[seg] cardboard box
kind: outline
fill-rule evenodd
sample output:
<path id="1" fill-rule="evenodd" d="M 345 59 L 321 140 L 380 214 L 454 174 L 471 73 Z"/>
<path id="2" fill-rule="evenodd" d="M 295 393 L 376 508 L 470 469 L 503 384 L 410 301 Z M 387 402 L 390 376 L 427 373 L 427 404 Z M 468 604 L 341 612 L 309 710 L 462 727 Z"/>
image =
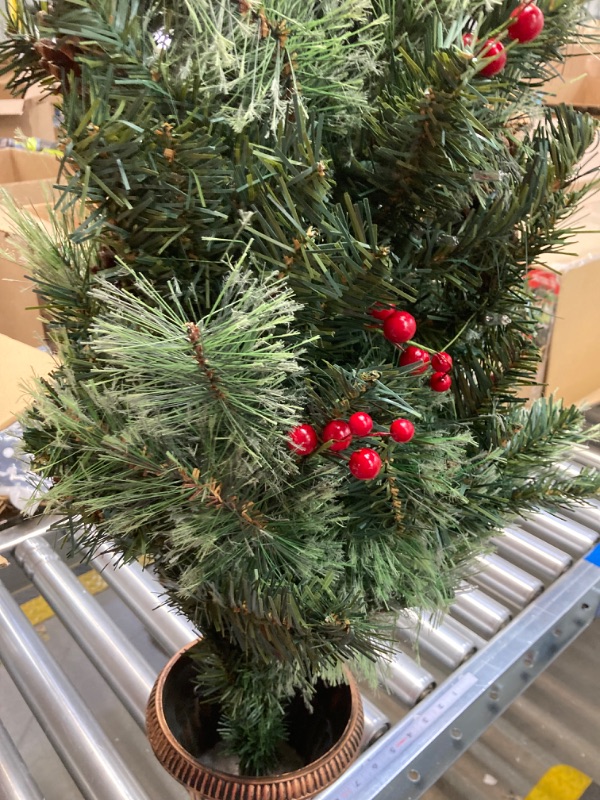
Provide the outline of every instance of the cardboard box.
<path id="1" fill-rule="evenodd" d="M 39 347 L 45 343 L 45 331 L 39 308 L 40 302 L 32 282 L 27 276 L 27 267 L 20 263 L 18 250 L 14 245 L 14 236 L 10 221 L 0 210 L 0 333 L 34 347 Z"/>
<path id="2" fill-rule="evenodd" d="M 545 83 L 544 91 L 550 93 L 545 99 L 546 104 L 553 105 L 563 103 L 577 107 L 600 111 L 600 59 L 597 44 L 583 43 L 570 45 L 565 51 L 567 58 L 564 63 L 556 65 L 557 77 Z M 596 35 L 600 34 L 600 19 L 590 22 L 592 29 L 588 27 L 582 30 L 582 36 Z"/>
<path id="3" fill-rule="evenodd" d="M 590 405 L 600 401 L 600 361 L 598 354 L 600 339 L 599 317 L 600 303 L 600 214 L 596 214 L 594 221 L 590 219 L 590 232 L 582 232 L 570 248 L 574 255 L 553 255 L 547 257 L 546 263 L 559 273 L 559 286 L 552 332 L 548 347 L 547 365 L 545 374 L 546 394 L 555 393 L 567 403 Z"/>
<path id="4" fill-rule="evenodd" d="M 6 86 L 11 76 L 7 75 L 0 77 L 0 138 L 14 138 L 16 131 L 20 131 L 26 136 L 36 137 L 50 143 L 56 141 L 56 130 L 55 126 L 56 112 L 55 108 L 56 98 L 48 95 L 40 86 L 31 87 L 27 92 L 24 98 L 14 98 Z"/>
<path id="5" fill-rule="evenodd" d="M 27 268 L 19 262 L 19 255 L 14 243 L 13 226 L 7 214 L 2 212 L 0 198 L 0 332 L 29 345 L 38 347 L 44 343 L 44 329 L 38 308 L 39 302 L 32 283 L 27 276 Z M 6 190 L 18 204 L 30 208 L 43 225 L 44 199 L 52 197 L 52 189 L 58 170 L 58 160 L 52 155 L 8 149 L 0 151 L 0 187 Z M 36 206 L 27 206 L 34 202 Z"/>
<path id="6" fill-rule="evenodd" d="M 49 200 L 52 202 L 55 195 L 53 187 L 57 180 L 59 169 L 59 162 L 56 156 L 48 153 L 40 153 L 10 148 L 0 149 L 0 188 L 8 192 L 18 204 L 24 205 L 42 204 Z"/>
<path id="7" fill-rule="evenodd" d="M 26 409 L 29 400 L 24 383 L 31 381 L 33 376 L 42 377 L 47 375 L 55 368 L 56 364 L 52 356 L 39 350 L 0 334 L 0 362 L 3 368 L 2 391 L 0 395 L 0 431 L 14 422 L 17 414 Z"/>

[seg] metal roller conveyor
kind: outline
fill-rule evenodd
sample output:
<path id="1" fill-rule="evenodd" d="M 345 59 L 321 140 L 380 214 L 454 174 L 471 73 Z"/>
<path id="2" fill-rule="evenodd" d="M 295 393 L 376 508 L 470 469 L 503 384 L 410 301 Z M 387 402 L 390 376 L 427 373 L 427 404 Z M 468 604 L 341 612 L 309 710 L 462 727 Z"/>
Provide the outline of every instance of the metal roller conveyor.
<path id="1" fill-rule="evenodd" d="M 62 671 L 47 651 L 27 619 L 4 585 L 0 582 L 0 659 L 46 734 L 86 800 L 148 800 L 146 795 Z"/>
<path id="2" fill-rule="evenodd" d="M 450 615 L 483 638 L 489 639 L 505 626 L 513 618 L 509 609 L 480 590 L 473 587 L 468 587 L 458 595 L 449 610 Z"/>
<path id="3" fill-rule="evenodd" d="M 478 587 L 514 609 L 522 609 L 540 594 L 544 588 L 543 584 L 540 580 L 495 554 L 488 554 L 477 559 L 481 567 L 481 571 L 473 575 L 471 579 Z"/>
<path id="4" fill-rule="evenodd" d="M 600 607 L 600 545 L 589 560 L 581 560 L 521 612 L 512 623 L 490 640 L 483 649 L 449 676 L 418 706 L 402 718 L 393 728 L 358 759 L 338 780 L 319 795 L 320 800 L 415 800 L 423 795 L 446 770 L 546 667 L 561 652 L 593 621 Z"/>
<path id="5" fill-rule="evenodd" d="M 508 527 L 503 530 L 502 534 L 492 539 L 499 555 L 511 563 L 540 578 L 546 584 L 550 583 L 567 570 L 573 563 L 572 557 L 556 547 L 536 537 L 532 534 L 515 527 Z"/>
<path id="6" fill-rule="evenodd" d="M 4 726 L 0 722 L 0 799 L 5 800 L 44 800 L 41 792 L 31 776 L 17 749 Z"/>
<path id="7" fill-rule="evenodd" d="M 36 517 L 24 520 L 24 521 L 5 530 L 0 533 L 0 553 L 9 552 L 15 548 L 20 543 L 29 539 L 34 539 L 43 536 L 49 532 L 52 526 L 60 522 L 62 518 L 58 516 L 52 516 L 48 517 Z"/>
<path id="8" fill-rule="evenodd" d="M 401 613 L 398 620 L 396 630 L 399 639 L 413 646 L 417 645 L 418 653 L 446 671 L 455 669 L 473 655 L 476 648 L 470 639 L 462 635 L 443 623 L 439 623 L 438 617 L 428 612 L 420 612 L 410 609 Z"/>
<path id="9" fill-rule="evenodd" d="M 584 501 L 579 502 L 560 509 L 560 511 L 554 513 L 560 518 L 562 517 L 579 523 L 585 527 L 589 527 L 594 531 L 600 533 L 600 504 L 598 500 L 594 498 L 589 498 Z M 558 469 L 568 477 L 576 479 L 583 468 L 583 465 L 570 462 L 561 462 Z"/>
<path id="10" fill-rule="evenodd" d="M 378 665 L 378 673 L 380 681 L 385 688 L 391 695 L 405 706 L 412 707 L 425 697 L 436 685 L 436 681 L 431 674 L 402 651 L 396 649 L 391 659 L 381 659 Z"/>
<path id="11" fill-rule="evenodd" d="M 70 633 L 115 692 L 137 723 L 144 729 L 146 704 L 156 677 L 155 672 L 132 645 L 94 598 L 86 590 L 49 544 L 43 538 L 23 541 L 15 550 L 15 557 L 27 575 L 52 607 Z"/>
<path id="12" fill-rule="evenodd" d="M 165 651 L 171 654 L 176 652 L 198 636 L 191 623 L 166 604 L 164 597 L 164 591 L 151 571 L 134 562 L 124 565 L 110 552 L 99 552 L 89 561 L 101 574 L 104 579 L 141 621 L 152 636 Z"/>
<path id="13" fill-rule="evenodd" d="M 364 717 L 364 728 L 362 740 L 362 748 L 365 749 L 371 746 L 389 730 L 391 726 L 389 719 L 372 703 L 368 699 L 361 695 L 363 705 Z"/>
<path id="14" fill-rule="evenodd" d="M 585 501 L 582 501 L 560 509 L 559 516 L 579 523 L 585 527 L 588 527 L 600 534 L 600 504 L 598 500 L 594 498 L 590 498 Z M 582 468 L 582 465 L 569 462 L 563 462 L 559 465 L 561 471 L 565 472 L 570 478 L 577 478 Z"/>
<path id="15" fill-rule="evenodd" d="M 561 509 L 560 513 L 560 517 L 577 522 L 582 525 L 600 534 L 600 509 L 593 505 L 581 503 L 567 508 Z"/>
<path id="16" fill-rule="evenodd" d="M 574 462 L 565 461 L 558 464 L 558 469 L 560 473 L 565 473 L 567 477 L 574 478 L 578 477 L 581 471 L 585 466 Z"/>
<path id="17" fill-rule="evenodd" d="M 590 551 L 600 537 L 598 533 L 575 521 L 561 519 L 545 511 L 538 511 L 533 514 L 525 516 L 519 520 L 519 526 L 558 548 L 575 557 L 580 557 Z"/>
<path id="18" fill-rule="evenodd" d="M 558 472 L 565 473 L 566 477 L 573 478 L 577 478 L 583 469 L 589 467 L 589 465 L 584 464 L 573 461 L 563 461 L 558 466 Z M 598 509 L 600 509 L 600 502 L 597 498 L 589 497 L 585 503 Z"/>
<path id="19" fill-rule="evenodd" d="M 600 455 L 596 450 L 596 449 L 583 446 L 577 446 L 572 449 L 571 455 L 573 459 L 584 466 L 600 469 Z"/>
<path id="20" fill-rule="evenodd" d="M 361 749 L 364 750 L 371 746 L 392 727 L 390 721 L 378 707 L 367 698 L 363 696 L 362 698 L 364 718 L 364 731 L 361 745 Z"/>
<path id="21" fill-rule="evenodd" d="M 471 629 L 450 615 L 450 614 L 446 614 L 443 618 L 444 625 L 445 625 L 456 633 L 469 640 L 475 647 L 478 650 L 482 649 L 487 643 L 486 639 L 480 636 Z"/>

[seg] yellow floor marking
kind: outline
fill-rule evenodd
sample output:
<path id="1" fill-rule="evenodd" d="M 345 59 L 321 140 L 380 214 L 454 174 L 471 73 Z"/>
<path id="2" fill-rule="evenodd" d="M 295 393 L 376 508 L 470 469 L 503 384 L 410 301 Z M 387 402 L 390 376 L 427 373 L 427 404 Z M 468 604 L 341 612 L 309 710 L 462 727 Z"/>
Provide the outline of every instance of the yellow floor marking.
<path id="1" fill-rule="evenodd" d="M 574 768 L 566 765 L 556 765 L 548 770 L 539 782 L 526 797 L 525 800 L 578 800 L 592 783 L 592 779 Z"/>
<path id="2" fill-rule="evenodd" d="M 53 617 L 55 614 L 53 610 L 43 597 L 39 596 L 21 604 L 21 609 L 25 614 L 33 626 L 38 625 Z M 105 590 L 108 586 L 99 573 L 94 570 L 91 570 L 78 576 L 79 581 L 89 594 L 95 595 Z"/>
<path id="3" fill-rule="evenodd" d="M 88 592 L 93 595 L 97 594 L 108 588 L 108 584 L 96 570 L 92 569 L 79 576 L 79 581 Z"/>

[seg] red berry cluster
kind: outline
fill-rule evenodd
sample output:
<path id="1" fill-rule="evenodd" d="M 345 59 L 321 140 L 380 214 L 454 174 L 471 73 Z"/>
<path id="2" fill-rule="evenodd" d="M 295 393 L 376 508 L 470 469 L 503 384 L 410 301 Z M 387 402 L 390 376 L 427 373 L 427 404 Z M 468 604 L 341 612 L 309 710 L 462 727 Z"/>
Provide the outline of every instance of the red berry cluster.
<path id="1" fill-rule="evenodd" d="M 434 391 L 441 392 L 447 391 L 451 388 L 452 380 L 449 374 L 453 365 L 453 358 L 446 352 L 437 353 L 432 356 L 426 351 L 417 346 L 409 345 L 403 352 L 400 358 L 399 362 L 401 366 L 406 366 L 412 364 L 421 364 L 412 371 L 412 374 L 421 374 L 427 371 L 430 365 L 434 371 L 429 381 L 431 387 Z"/>
<path id="2" fill-rule="evenodd" d="M 521 2 L 510 14 L 511 21 L 508 26 L 507 31 L 509 38 L 520 43 L 532 42 L 540 34 L 544 27 L 544 15 L 534 2 Z M 466 48 L 477 47 L 477 57 L 490 61 L 478 72 L 481 76 L 492 77 L 500 73 L 504 68 L 507 62 L 507 53 L 501 41 L 495 38 L 488 38 L 481 46 L 476 42 L 472 33 L 465 33 L 462 40 Z"/>
<path id="3" fill-rule="evenodd" d="M 323 427 L 321 438 L 323 443 L 330 443 L 328 450 L 333 453 L 347 449 L 353 441 L 353 437 L 377 436 L 384 437 L 390 436 L 397 443 L 407 443 L 413 438 L 415 431 L 413 423 L 409 420 L 401 418 L 395 420 L 391 423 L 389 432 L 372 433 L 374 422 L 367 412 L 356 412 L 350 416 L 349 421 L 338 419 L 332 420 Z M 382 464 L 381 458 L 375 449 L 369 448 L 361 448 L 351 454 L 348 463 L 349 469 L 353 476 L 360 480 L 372 480 L 379 474 Z M 311 425 L 304 423 L 293 429 L 289 436 L 288 447 L 298 455 L 307 456 L 316 450 L 319 445 L 319 438 L 315 430 Z"/>
<path id="4" fill-rule="evenodd" d="M 425 374 L 430 364 L 434 371 L 430 379 L 430 387 L 437 392 L 444 392 L 449 390 L 452 384 L 452 380 L 449 374 L 453 365 L 452 357 L 446 352 L 435 353 L 432 358 L 429 353 L 420 347 L 411 344 L 405 348 L 399 360 L 400 365 L 421 364 L 412 370 L 412 374 Z M 393 306 L 386 306 L 379 304 L 370 309 L 370 315 L 383 322 L 383 331 L 385 338 L 397 345 L 404 344 L 414 337 L 417 327 L 415 319 L 409 312 L 399 311 Z"/>

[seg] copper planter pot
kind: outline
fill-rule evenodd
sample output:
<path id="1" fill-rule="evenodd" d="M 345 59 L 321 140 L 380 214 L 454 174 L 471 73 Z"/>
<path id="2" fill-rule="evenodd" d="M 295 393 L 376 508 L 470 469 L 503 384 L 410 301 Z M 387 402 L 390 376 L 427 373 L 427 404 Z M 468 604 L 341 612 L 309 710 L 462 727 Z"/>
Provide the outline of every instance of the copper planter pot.
<path id="1" fill-rule="evenodd" d="M 301 701 L 291 705 L 290 743 L 308 763 L 301 769 L 272 776 L 248 777 L 229 774 L 204 765 L 196 758 L 218 741 L 216 725 L 219 710 L 203 705 L 201 716 L 197 714 L 198 704 L 190 703 L 193 663 L 187 652 L 195 645 L 193 641 L 173 657 L 159 675 L 149 698 L 146 717 L 148 738 L 157 758 L 169 773 L 187 788 L 193 800 L 306 800 L 313 797 L 339 777 L 359 753 L 364 724 L 362 704 L 356 683 L 350 674 L 348 686 L 319 687 L 314 701 L 315 714 L 307 714 Z M 308 750 L 321 737 L 325 728 L 331 728 L 333 743 L 322 744 L 321 751 L 311 755 Z M 304 716 L 304 720 L 294 718 L 295 713 Z"/>

